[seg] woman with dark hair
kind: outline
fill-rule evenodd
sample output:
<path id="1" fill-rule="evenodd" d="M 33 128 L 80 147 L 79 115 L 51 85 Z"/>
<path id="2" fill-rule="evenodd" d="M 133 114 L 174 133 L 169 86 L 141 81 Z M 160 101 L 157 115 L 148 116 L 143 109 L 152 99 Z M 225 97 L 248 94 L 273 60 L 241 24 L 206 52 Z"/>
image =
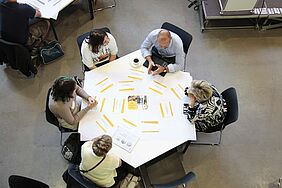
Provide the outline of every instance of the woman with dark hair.
<path id="1" fill-rule="evenodd" d="M 99 186 L 104 187 L 112 187 L 115 185 L 125 177 L 127 173 L 125 169 L 126 168 L 122 163 L 121 159 L 113 154 L 108 154 L 108 153 L 112 147 L 112 138 L 106 134 L 101 136 L 97 137 L 92 140 L 87 142 L 82 145 L 81 152 L 81 156 L 82 160 L 79 169 L 80 167 L 81 174 Z"/>
<path id="2" fill-rule="evenodd" d="M 62 76 L 55 80 L 52 89 L 50 96 L 49 105 L 50 110 L 57 118 L 61 126 L 68 129 L 77 130 L 78 126 L 78 123 L 83 116 L 98 103 L 90 96 L 79 86 L 78 86 L 73 78 Z M 80 109 L 80 105 L 79 101 L 77 101 L 76 97 L 77 95 L 84 99 L 88 102 L 88 106 L 81 110 Z"/>
<path id="3" fill-rule="evenodd" d="M 105 32 L 101 30 L 92 30 L 89 35 L 83 42 L 81 48 L 82 61 L 89 69 L 93 69 L 100 66 L 112 61 L 116 59 L 116 55 L 118 52 L 118 50 L 115 38 L 109 33 Z"/>

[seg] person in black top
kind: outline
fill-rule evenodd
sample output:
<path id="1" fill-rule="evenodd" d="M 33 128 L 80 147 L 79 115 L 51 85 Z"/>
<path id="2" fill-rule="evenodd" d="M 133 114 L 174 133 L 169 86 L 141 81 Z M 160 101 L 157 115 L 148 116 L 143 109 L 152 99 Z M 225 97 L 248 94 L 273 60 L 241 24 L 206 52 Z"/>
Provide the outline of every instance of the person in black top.
<path id="1" fill-rule="evenodd" d="M 32 7 L 26 4 L 20 4 L 15 0 L 7 0 L 2 3 L 1 8 L 1 16 L 2 20 L 1 25 L 1 34 L 2 38 L 8 41 L 18 43 L 25 45 L 27 43 L 29 36 L 29 19 L 31 19 L 35 17 L 40 17 L 41 15 L 40 11 L 35 9 Z"/>
<path id="2" fill-rule="evenodd" d="M 7 41 L 22 44 L 28 47 L 32 46 L 34 42 L 34 33 L 39 33 L 33 28 L 38 28 L 37 23 L 30 25 L 30 20 L 36 17 L 41 17 L 41 12 L 27 4 L 21 4 L 16 1 L 18 0 L 4 0 L 1 4 L 1 38 L 2 38 Z M 43 30 L 39 28 L 40 32 L 39 36 L 36 37 L 42 37 L 42 36 L 46 37 L 47 34 L 49 29 L 49 22 L 45 21 L 43 21 L 47 23 L 48 26 L 45 26 L 46 29 L 47 27 L 47 31 Z"/>

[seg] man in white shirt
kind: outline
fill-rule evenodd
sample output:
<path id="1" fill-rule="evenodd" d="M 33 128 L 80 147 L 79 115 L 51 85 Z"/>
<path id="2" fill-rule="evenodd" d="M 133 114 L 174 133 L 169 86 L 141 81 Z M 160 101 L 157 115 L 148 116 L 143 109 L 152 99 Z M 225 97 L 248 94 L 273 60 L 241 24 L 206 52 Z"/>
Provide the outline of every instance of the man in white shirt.
<path id="1" fill-rule="evenodd" d="M 118 49 L 115 38 L 109 33 L 99 30 L 93 30 L 92 32 L 91 30 L 89 37 L 86 38 L 83 42 L 81 48 L 82 62 L 91 70 L 102 65 L 103 65 L 116 59 L 118 51 Z"/>

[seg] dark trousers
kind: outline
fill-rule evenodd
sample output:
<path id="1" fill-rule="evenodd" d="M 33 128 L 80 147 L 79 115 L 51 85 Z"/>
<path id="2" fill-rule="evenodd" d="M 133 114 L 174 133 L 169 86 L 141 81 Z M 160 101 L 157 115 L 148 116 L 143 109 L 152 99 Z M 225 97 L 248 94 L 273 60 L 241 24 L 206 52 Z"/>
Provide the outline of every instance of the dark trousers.
<path id="1" fill-rule="evenodd" d="M 175 62 L 175 56 L 171 57 L 167 57 L 160 55 L 158 51 L 155 46 L 153 46 L 151 51 L 153 56 L 157 56 L 156 57 L 161 59 L 169 64 L 174 64 Z"/>

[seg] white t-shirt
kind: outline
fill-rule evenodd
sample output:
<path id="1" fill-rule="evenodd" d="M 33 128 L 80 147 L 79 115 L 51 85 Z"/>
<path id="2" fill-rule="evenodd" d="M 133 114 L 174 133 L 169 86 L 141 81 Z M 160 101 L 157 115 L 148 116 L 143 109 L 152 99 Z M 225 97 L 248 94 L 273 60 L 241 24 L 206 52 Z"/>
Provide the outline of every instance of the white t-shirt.
<path id="1" fill-rule="evenodd" d="M 104 187 L 111 187 L 115 183 L 114 179 L 117 175 L 116 168 L 118 168 L 119 167 L 120 159 L 116 156 L 112 154 L 108 154 L 102 163 L 99 164 L 96 168 L 91 171 L 84 173 L 80 173 L 99 186 Z M 82 145 L 81 154 L 82 162 L 81 160 L 80 169 L 83 170 L 89 170 L 101 161 L 103 157 L 99 157 L 95 155 L 92 149 L 92 147 L 93 141 L 88 141 Z"/>
<path id="2" fill-rule="evenodd" d="M 91 46 L 85 41 L 89 39 L 86 39 L 84 40 L 81 47 L 82 62 L 89 68 L 90 68 L 97 64 L 107 61 L 111 55 L 115 55 L 118 53 L 118 49 L 115 38 L 109 33 L 107 33 L 109 39 L 109 43 L 106 45 L 102 45 L 99 49 L 98 53 L 93 53 L 91 49 Z M 99 57 L 104 54 L 108 54 L 110 55 L 106 58 L 100 61 L 99 62 Z"/>

